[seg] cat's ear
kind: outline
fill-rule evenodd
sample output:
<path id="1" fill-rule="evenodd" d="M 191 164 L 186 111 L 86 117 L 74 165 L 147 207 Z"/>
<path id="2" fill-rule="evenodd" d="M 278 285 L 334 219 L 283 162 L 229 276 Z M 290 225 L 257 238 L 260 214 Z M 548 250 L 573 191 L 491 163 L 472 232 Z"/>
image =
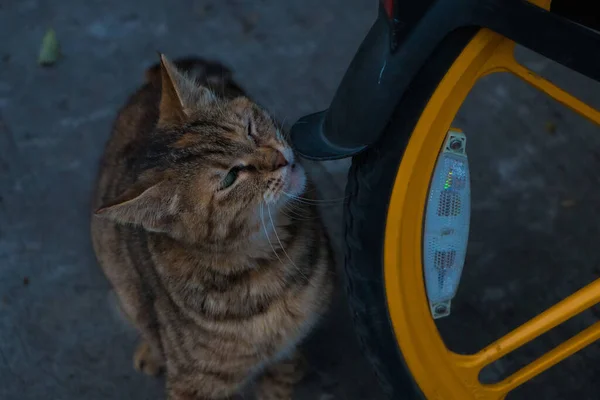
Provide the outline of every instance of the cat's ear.
<path id="1" fill-rule="evenodd" d="M 95 213 L 95 215 L 121 223 L 139 225 L 150 231 L 159 232 L 163 232 L 168 231 L 178 208 L 179 198 L 168 181 L 159 179 L 159 177 L 142 179 L 137 183 L 132 186 L 114 200 L 98 209 Z"/>
<path id="2" fill-rule="evenodd" d="M 216 96 L 208 89 L 197 84 L 194 79 L 187 76 L 182 73 L 167 59 L 165 55 L 161 54 L 160 57 L 161 81 L 161 97 L 159 109 L 159 125 L 169 125 L 182 123 L 193 111 L 206 105 L 214 101 Z"/>

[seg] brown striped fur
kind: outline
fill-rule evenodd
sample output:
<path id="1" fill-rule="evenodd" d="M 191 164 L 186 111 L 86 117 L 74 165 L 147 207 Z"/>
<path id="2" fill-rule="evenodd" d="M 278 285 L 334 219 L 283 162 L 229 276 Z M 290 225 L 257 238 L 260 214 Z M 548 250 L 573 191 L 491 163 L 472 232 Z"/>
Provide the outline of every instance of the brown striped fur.
<path id="1" fill-rule="evenodd" d="M 91 235 L 99 263 L 113 286 L 125 314 L 140 331 L 142 339 L 133 359 L 135 367 L 153 376 L 164 368 L 167 379 L 167 397 L 171 400 L 195 399 L 210 400 L 230 398 L 255 380 L 257 397 L 263 400 L 291 399 L 293 385 L 302 377 L 297 346 L 328 307 L 332 290 L 332 251 L 315 207 L 313 192 L 296 158 L 268 113 L 247 98 L 231 78 L 231 72 L 219 64 L 196 59 L 179 60 L 176 67 L 163 57 L 160 64 L 147 71 L 147 83 L 131 97 L 117 118 L 103 158 L 94 201 Z M 225 189 L 224 179 L 233 167 L 240 173 L 232 186 Z"/>

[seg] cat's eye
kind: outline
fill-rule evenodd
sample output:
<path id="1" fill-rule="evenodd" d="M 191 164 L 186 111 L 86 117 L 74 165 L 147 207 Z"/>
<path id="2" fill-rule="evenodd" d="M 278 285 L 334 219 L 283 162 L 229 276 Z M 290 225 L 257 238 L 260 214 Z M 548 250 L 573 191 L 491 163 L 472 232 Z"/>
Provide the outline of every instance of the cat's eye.
<path id="1" fill-rule="evenodd" d="M 233 167 L 227 174 L 221 183 L 221 190 L 226 189 L 230 187 L 234 184 L 238 177 L 240 171 L 240 167 Z"/>

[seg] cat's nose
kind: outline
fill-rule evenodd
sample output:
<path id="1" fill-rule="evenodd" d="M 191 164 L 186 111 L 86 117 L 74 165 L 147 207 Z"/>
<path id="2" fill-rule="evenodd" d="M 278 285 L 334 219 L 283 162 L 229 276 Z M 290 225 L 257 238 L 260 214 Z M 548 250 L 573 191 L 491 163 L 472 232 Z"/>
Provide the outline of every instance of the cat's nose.
<path id="1" fill-rule="evenodd" d="M 274 160 L 273 169 L 273 170 L 277 170 L 284 167 L 288 165 L 288 161 L 285 157 L 280 151 L 276 150 L 276 156 Z"/>

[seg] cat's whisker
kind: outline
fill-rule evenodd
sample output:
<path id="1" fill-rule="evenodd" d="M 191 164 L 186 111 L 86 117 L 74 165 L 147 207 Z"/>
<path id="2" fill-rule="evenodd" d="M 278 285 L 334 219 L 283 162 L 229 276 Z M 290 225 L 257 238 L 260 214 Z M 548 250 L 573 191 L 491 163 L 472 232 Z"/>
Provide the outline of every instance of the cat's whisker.
<path id="1" fill-rule="evenodd" d="M 269 205 L 267 203 L 267 212 L 276 237 L 281 249 L 290 262 L 296 269 L 301 276 L 305 279 L 307 283 L 312 285 L 313 286 L 314 286 L 307 276 L 299 269 L 288 254 L 283 245 L 278 234 L 271 214 Z"/>
<path id="2" fill-rule="evenodd" d="M 302 207 L 301 203 L 293 202 L 289 201 L 291 202 L 286 202 L 283 207 L 287 210 L 295 211 L 296 212 L 300 214 L 310 214 L 310 212 L 306 207 Z"/>
<path id="3" fill-rule="evenodd" d="M 284 122 L 280 124 L 280 130 L 283 138 L 287 143 L 291 142 L 291 134 L 289 130 L 290 129 L 285 129 L 285 119 L 287 119 L 287 117 L 285 117 L 284 120 Z"/>
<path id="4" fill-rule="evenodd" d="M 293 220 L 297 219 L 297 218 L 284 212 L 285 211 L 281 210 L 281 213 L 287 217 Z"/>
<path id="5" fill-rule="evenodd" d="M 348 198 L 348 196 L 340 197 L 341 198 L 327 199 L 311 199 L 298 195 L 296 195 L 283 191 L 286 195 L 302 200 L 309 201 L 323 202 L 332 201 L 342 201 Z M 311 190 L 306 190 L 307 193 L 313 191 Z"/>
<path id="6" fill-rule="evenodd" d="M 316 187 L 308 187 L 310 188 L 306 188 L 304 192 L 305 193 L 311 193 L 316 192 Z"/>
<path id="7" fill-rule="evenodd" d="M 269 236 L 268 231 L 265 224 L 264 219 L 263 202 L 261 202 L 260 205 L 260 214 L 261 220 L 266 237 L 275 255 L 281 264 L 284 265 L 283 261 L 279 256 L 272 243 Z M 271 218 L 271 223 L 273 227 L 274 231 L 274 232 L 281 246 L 281 248 L 287 256 L 287 254 L 283 248 L 280 241 L 279 240 L 279 238 L 275 229 L 275 225 L 272 223 L 272 219 Z M 298 269 L 295 264 L 292 263 L 295 268 Z M 268 203 L 264 202 L 267 206 L 268 208 Z M 270 210 L 269 212 L 269 217 L 270 215 Z M 297 270 L 300 272 L 302 271 Z M 289 255 L 288 258 L 289 260 Z"/>
<path id="8" fill-rule="evenodd" d="M 283 213 L 292 221 L 313 221 L 317 218 L 309 217 L 305 218 L 301 217 L 299 217 Z"/>
<path id="9" fill-rule="evenodd" d="M 284 132 L 286 131 L 284 130 L 285 124 L 288 118 L 286 115 L 283 119 L 283 120 L 280 125 L 280 128 L 281 132 Z M 282 133 L 284 134 L 286 133 Z"/>
<path id="10" fill-rule="evenodd" d="M 294 211 L 288 210 L 293 214 L 286 213 L 283 209 L 279 211 L 292 220 L 297 221 L 309 221 L 315 219 L 319 217 L 309 217 L 292 212 Z"/>
<path id="11" fill-rule="evenodd" d="M 323 199 L 319 200 L 315 199 L 310 199 L 295 195 L 282 191 L 283 194 L 297 201 L 305 204 L 316 205 L 329 205 L 340 204 L 344 202 L 347 198 L 347 196 L 341 198 L 333 199 Z"/>
<path id="12" fill-rule="evenodd" d="M 302 220 L 302 217 L 296 214 L 291 214 L 287 213 L 283 208 L 280 211 L 281 213 L 292 220 Z"/>
<path id="13" fill-rule="evenodd" d="M 283 262 L 279 256 L 272 243 L 270 239 L 269 234 L 264 221 L 264 217 L 263 204 L 261 201 L 260 206 L 260 217 L 261 221 L 266 237 L 266 238 L 269 243 L 271 247 L 273 252 L 279 261 L 283 264 Z"/>
<path id="14" fill-rule="evenodd" d="M 282 212 L 285 211 L 283 210 L 288 211 L 295 216 L 299 217 L 300 218 L 292 217 L 292 218 L 304 220 L 310 220 L 318 218 L 318 216 L 310 216 L 310 212 L 301 207 L 294 207 L 294 203 L 286 203 L 282 208 Z M 291 217 L 289 214 L 285 214 L 287 215 Z"/>

